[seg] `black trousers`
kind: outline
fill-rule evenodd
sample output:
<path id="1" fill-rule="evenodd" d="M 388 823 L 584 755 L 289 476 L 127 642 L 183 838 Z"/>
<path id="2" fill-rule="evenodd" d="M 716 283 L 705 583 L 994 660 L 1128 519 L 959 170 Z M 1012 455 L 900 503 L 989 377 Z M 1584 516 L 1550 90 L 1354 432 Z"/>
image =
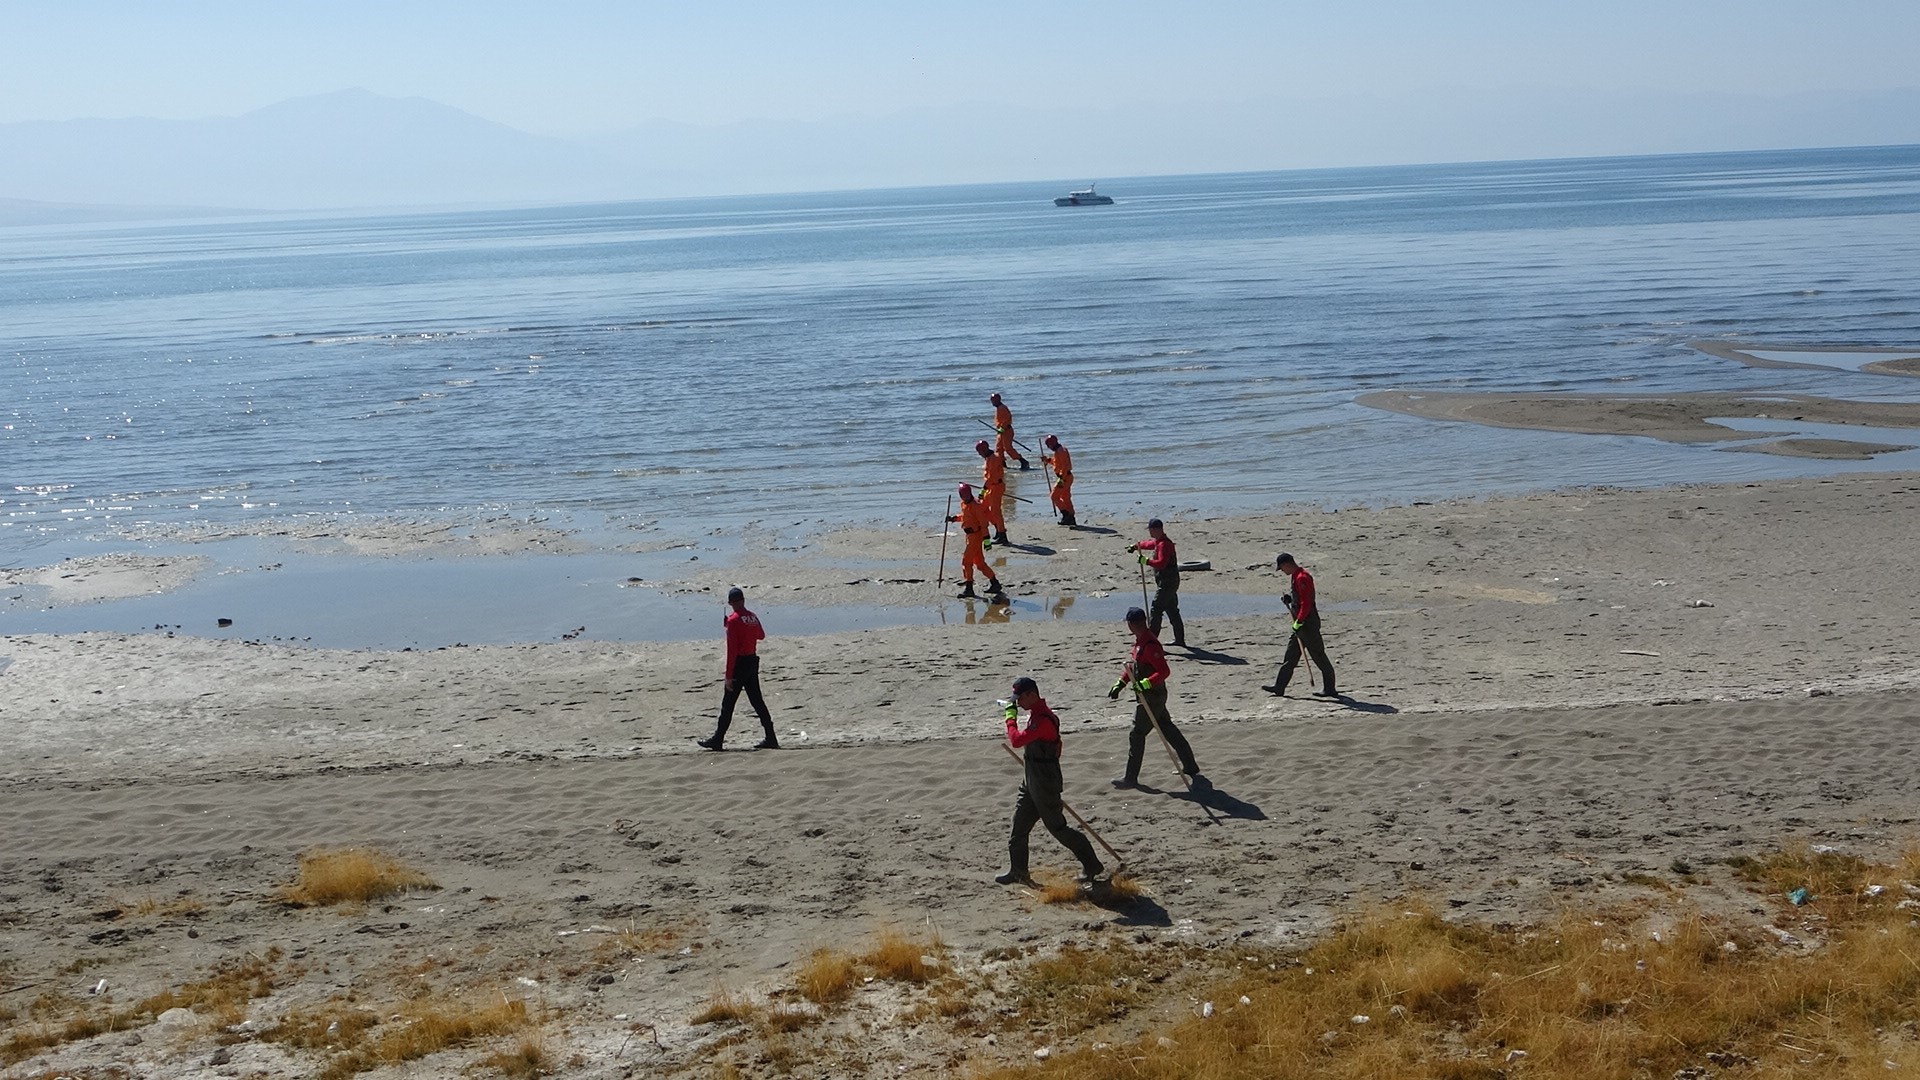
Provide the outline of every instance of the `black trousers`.
<path id="1" fill-rule="evenodd" d="M 1025 876 L 1029 869 L 1029 835 L 1036 822 L 1044 823 L 1049 832 L 1077 858 L 1088 877 L 1097 873 L 1103 868 L 1086 834 L 1067 824 L 1062 804 L 1063 778 L 1058 760 L 1025 760 L 1025 777 L 1017 798 L 1009 842 L 1010 869 L 1017 875 Z"/>
<path id="2" fill-rule="evenodd" d="M 1160 729 L 1178 757 L 1184 772 L 1190 775 L 1198 774 L 1199 770 L 1188 742 L 1174 724 L 1167 710 L 1167 692 L 1165 686 L 1156 686 L 1140 695 L 1129 739 L 1129 752 L 1124 775 L 1127 780 L 1137 782 L 1145 751 L 1146 741 L 1154 726 L 1154 717 L 1158 719 Z"/>
<path id="3" fill-rule="evenodd" d="M 764 701 L 759 682 L 759 656 L 753 655 L 736 657 L 734 661 L 734 673 L 731 685 L 724 695 L 715 736 L 716 740 L 724 736 L 730 725 L 737 700 L 744 690 L 752 708 L 759 718 L 767 739 L 775 738 L 769 710 Z"/>
<path id="4" fill-rule="evenodd" d="M 1184 645 L 1184 627 L 1179 609 L 1178 586 L 1177 581 L 1171 584 L 1161 582 L 1156 584 L 1149 612 L 1149 629 L 1157 638 L 1164 618 L 1172 627 L 1175 645 Z"/>
<path id="5" fill-rule="evenodd" d="M 1327 657 L 1322 639 L 1320 618 L 1317 612 L 1308 618 L 1290 640 L 1274 684 L 1284 692 L 1301 658 L 1303 648 L 1322 673 L 1323 679 L 1322 691 L 1329 694 L 1337 693 L 1334 669 Z"/>

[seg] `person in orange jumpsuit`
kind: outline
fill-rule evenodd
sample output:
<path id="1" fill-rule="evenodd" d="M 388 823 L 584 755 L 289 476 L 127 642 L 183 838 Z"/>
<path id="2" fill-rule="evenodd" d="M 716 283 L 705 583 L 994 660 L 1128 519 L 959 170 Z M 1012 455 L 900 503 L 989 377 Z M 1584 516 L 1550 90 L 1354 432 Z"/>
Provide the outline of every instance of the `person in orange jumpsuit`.
<path id="1" fill-rule="evenodd" d="M 983 542 L 988 528 L 987 514 L 984 505 L 974 497 L 971 487 L 963 482 L 957 489 L 962 503 L 960 513 L 947 519 L 961 524 L 965 540 L 961 566 L 965 582 L 960 598 L 973 598 L 977 596 L 974 587 L 974 575 L 976 568 L 986 574 L 989 593 L 998 594 L 1002 587 L 984 558 Z"/>
<path id="2" fill-rule="evenodd" d="M 979 440 L 974 447 L 983 460 L 983 481 L 979 498 L 984 507 L 988 520 L 994 529 L 993 542 L 1001 544 L 1010 543 L 1004 522 L 1005 466 L 1003 460 L 993 452 L 986 440 Z"/>
<path id="3" fill-rule="evenodd" d="M 997 433 L 996 453 L 1003 466 L 1008 456 L 1019 462 L 1020 469 L 1025 470 L 1030 469 L 1030 463 L 1016 450 L 1013 424 L 1010 408 L 1003 402 L 1000 394 L 996 392 L 990 395 L 990 401 L 995 409 L 994 427 Z"/>
<path id="4" fill-rule="evenodd" d="M 1061 524 L 1069 528 L 1078 528 L 1071 496 L 1072 474 L 1071 457 L 1066 447 L 1051 433 L 1043 438 L 1043 446 L 1052 453 L 1042 453 L 1043 464 L 1052 468 L 1056 477 L 1051 493 L 1052 504 L 1061 516 Z"/>

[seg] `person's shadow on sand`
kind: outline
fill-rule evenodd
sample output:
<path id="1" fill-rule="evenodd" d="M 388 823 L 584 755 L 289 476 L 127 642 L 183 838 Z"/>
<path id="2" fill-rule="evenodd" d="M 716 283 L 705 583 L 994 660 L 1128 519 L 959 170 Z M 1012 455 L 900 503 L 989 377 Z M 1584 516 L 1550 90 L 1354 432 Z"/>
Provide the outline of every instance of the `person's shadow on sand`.
<path id="1" fill-rule="evenodd" d="M 1111 528 L 1087 525 L 1077 525 L 1072 527 L 1076 531 L 1104 535 L 1119 535 L 1119 531 Z"/>
<path id="2" fill-rule="evenodd" d="M 1266 820 L 1266 815 L 1258 806 L 1239 799 L 1215 787 L 1206 776 L 1194 776 L 1190 782 L 1191 792 L 1168 792 L 1174 799 L 1189 800 L 1227 817 L 1248 820 Z"/>
<path id="3" fill-rule="evenodd" d="M 1247 659 L 1229 654 L 1207 650 L 1191 646 L 1176 646 L 1184 650 L 1185 658 L 1208 664 L 1231 666 L 1244 666 L 1250 663 Z"/>
<path id="4" fill-rule="evenodd" d="M 1102 883 L 1082 891 L 1085 899 L 1097 907 L 1116 913 L 1115 925 L 1167 927 L 1173 925 L 1170 913 L 1154 899 L 1144 893 L 1125 897 Z"/>
<path id="5" fill-rule="evenodd" d="M 1352 711 L 1379 714 L 1398 714 L 1401 710 L 1386 703 L 1371 702 L 1355 698 L 1349 695 L 1342 694 L 1330 701 Z"/>

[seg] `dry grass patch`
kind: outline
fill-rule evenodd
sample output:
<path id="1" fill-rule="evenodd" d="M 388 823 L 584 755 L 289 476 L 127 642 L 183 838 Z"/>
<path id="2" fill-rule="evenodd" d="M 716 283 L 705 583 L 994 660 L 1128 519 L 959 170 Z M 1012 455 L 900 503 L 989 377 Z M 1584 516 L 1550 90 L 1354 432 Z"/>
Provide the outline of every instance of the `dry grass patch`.
<path id="1" fill-rule="evenodd" d="M 1736 926 L 1663 896 L 1636 907 L 1571 913 L 1540 927 L 1505 929 L 1450 924 L 1422 905 L 1375 910 L 1290 959 L 1195 950 L 1187 962 L 1239 969 L 1203 993 L 1189 1020 L 1104 1049 L 1057 1053 L 1043 1063 L 997 1071 L 989 1076 L 1243 1080 L 1278 1076 L 1343 1080 L 1382 1077 L 1571 1079 L 1762 1075 L 1790 1080 L 1854 1080 L 1920 1071 L 1920 907 L 1904 885 L 1920 880 L 1920 860 L 1910 855 L 1900 866 L 1875 866 L 1847 857 L 1791 852 L 1736 867 L 1762 886 L 1797 940 L 1785 943 L 1762 927 Z M 1069 948 L 1030 964 L 1017 974 L 1019 1014 L 1050 1016 L 1056 1033 L 1070 1035 L 1151 1003 L 1172 1004 L 1168 987 L 1148 993 L 1128 951 Z M 1804 886 L 1815 894 L 1806 906 L 1787 905 L 1783 893 Z"/>
<path id="2" fill-rule="evenodd" d="M 802 966 L 796 978 L 795 988 L 808 1000 L 820 1005 L 829 1005 L 843 1000 L 850 994 L 858 976 L 857 960 L 852 956 L 838 950 L 821 948 L 814 951 Z"/>
<path id="3" fill-rule="evenodd" d="M 300 856 L 298 882 L 282 888 L 281 895 L 285 902 L 298 906 L 326 906 L 344 903 L 360 904 L 417 888 L 434 889 L 439 888 L 430 878 L 383 853 L 367 848 L 316 849 Z"/>
<path id="4" fill-rule="evenodd" d="M 494 1001 L 478 1002 L 425 998 L 408 1003 L 398 1017 L 382 1023 L 372 1036 L 353 1049 L 335 1056 L 317 1075 L 319 1080 L 342 1080 L 384 1066 L 402 1064 L 481 1039 L 522 1030 L 534 1023 L 525 1001 L 503 998 Z"/>
<path id="5" fill-rule="evenodd" d="M 547 1051 L 544 1036 L 537 1032 L 523 1036 L 515 1047 L 488 1055 L 475 1063 L 475 1067 L 490 1070 L 505 1076 L 529 1080 L 554 1071 L 554 1065 Z"/>
<path id="6" fill-rule="evenodd" d="M 945 947 L 936 934 L 930 941 L 915 940 L 892 928 L 884 928 L 878 934 L 874 943 L 859 959 L 861 964 L 877 978 L 918 984 L 927 982 L 940 968 Z"/>
<path id="7" fill-rule="evenodd" d="M 283 954 L 275 947 L 263 956 L 217 966 L 208 978 L 163 991 L 123 1008 L 114 1008 L 110 1000 L 73 998 L 63 994 L 43 994 L 29 1005 L 27 1022 L 0 1041 L 0 1067 L 8 1066 L 51 1048 L 109 1033 L 147 1026 L 168 1009 L 185 1008 L 200 1014 L 216 1025 L 230 1025 L 244 1018 L 251 1000 L 271 994 L 277 977 L 273 967 Z"/>
<path id="8" fill-rule="evenodd" d="M 753 1003 L 723 987 L 719 987 L 703 1009 L 690 1018 L 689 1024 L 702 1025 L 725 1022 L 746 1021 L 756 1012 Z"/>

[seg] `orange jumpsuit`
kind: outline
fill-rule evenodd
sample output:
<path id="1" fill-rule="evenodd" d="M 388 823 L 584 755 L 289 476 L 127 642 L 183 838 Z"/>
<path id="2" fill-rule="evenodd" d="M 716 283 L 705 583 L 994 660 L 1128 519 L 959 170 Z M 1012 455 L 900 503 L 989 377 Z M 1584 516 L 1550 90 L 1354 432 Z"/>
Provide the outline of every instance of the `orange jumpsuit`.
<path id="1" fill-rule="evenodd" d="M 984 506 L 986 519 L 993 527 L 997 534 L 1004 535 L 1006 530 L 1003 514 L 1003 499 L 1005 488 L 1005 463 L 1000 457 L 990 454 L 983 457 L 983 477 L 982 488 L 976 501 Z"/>
<path id="2" fill-rule="evenodd" d="M 1026 460 L 1014 447 L 1014 430 L 1010 408 L 1003 403 L 995 407 L 995 427 L 997 432 L 996 455 L 1003 465 L 1009 456 L 1021 462 L 1024 469 Z"/>
<path id="3" fill-rule="evenodd" d="M 987 512 L 982 500 L 962 501 L 960 513 L 953 518 L 961 523 L 965 541 L 962 559 L 962 570 L 965 581 L 971 588 L 976 568 L 986 573 L 989 580 L 995 580 L 995 576 L 985 560 L 983 546 L 988 526 Z"/>
<path id="4" fill-rule="evenodd" d="M 1064 444 L 1059 444 L 1051 455 L 1043 454 L 1042 459 L 1044 464 L 1052 468 L 1057 478 L 1051 493 L 1052 504 L 1066 519 L 1073 520 L 1074 508 L 1071 497 L 1072 475 L 1071 457 Z"/>

